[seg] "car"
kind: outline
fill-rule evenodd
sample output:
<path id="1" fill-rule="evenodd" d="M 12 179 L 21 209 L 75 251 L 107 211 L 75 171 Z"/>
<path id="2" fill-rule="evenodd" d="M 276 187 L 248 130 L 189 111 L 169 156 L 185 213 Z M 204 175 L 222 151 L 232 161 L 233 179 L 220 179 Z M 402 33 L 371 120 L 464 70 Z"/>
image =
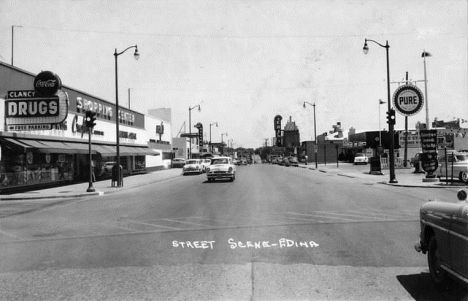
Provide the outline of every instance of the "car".
<path id="1" fill-rule="evenodd" d="M 354 164 L 367 164 L 369 159 L 368 158 L 364 153 L 356 153 L 355 157 L 354 158 Z"/>
<path id="2" fill-rule="evenodd" d="M 203 172 L 206 172 L 206 168 L 210 165 L 211 161 L 211 159 L 200 159 L 202 167 Z"/>
<path id="3" fill-rule="evenodd" d="M 247 162 L 245 158 L 239 158 L 236 163 L 236 165 L 247 165 Z"/>
<path id="4" fill-rule="evenodd" d="M 419 152 L 415 154 L 415 156 L 410 159 L 410 166 L 414 167 L 415 168 L 414 172 L 416 173 L 420 173 L 425 171 L 422 171 L 420 166 L 421 152 Z"/>
<path id="5" fill-rule="evenodd" d="M 468 153 L 454 151 L 447 154 L 447 156 L 442 156 L 439 161 L 439 165 L 437 175 L 440 178 L 456 178 L 468 185 Z"/>
<path id="6" fill-rule="evenodd" d="M 207 176 L 208 182 L 213 182 L 217 179 L 229 179 L 231 182 L 235 180 L 236 172 L 236 167 L 233 163 L 232 157 L 216 157 L 211 159 L 211 163 L 206 172 Z"/>
<path id="7" fill-rule="evenodd" d="M 298 167 L 299 163 L 297 157 L 291 156 L 288 159 L 288 160 L 291 166 L 293 166 Z"/>
<path id="8" fill-rule="evenodd" d="M 189 159 L 183 167 L 183 175 L 194 173 L 196 173 L 200 174 L 203 172 L 203 168 L 200 159 Z"/>
<path id="9" fill-rule="evenodd" d="M 420 239 L 414 246 L 416 251 L 427 255 L 430 276 L 434 284 L 439 287 L 444 287 L 448 284 L 450 279 L 458 280 L 468 288 L 468 207 L 467 194 L 466 190 L 459 190 L 457 194 L 459 202 L 430 201 L 423 204 L 420 208 Z"/>
<path id="10" fill-rule="evenodd" d="M 238 159 L 234 158 L 233 157 L 233 161 L 232 159 L 234 165 L 238 165 L 238 161 L 239 163 Z"/>
<path id="11" fill-rule="evenodd" d="M 101 176 L 107 176 L 112 174 L 112 169 L 116 162 L 110 161 L 106 162 L 104 162 L 102 166 L 101 172 Z"/>
<path id="12" fill-rule="evenodd" d="M 186 163 L 185 159 L 181 158 L 174 158 L 172 161 L 172 168 L 182 168 Z"/>

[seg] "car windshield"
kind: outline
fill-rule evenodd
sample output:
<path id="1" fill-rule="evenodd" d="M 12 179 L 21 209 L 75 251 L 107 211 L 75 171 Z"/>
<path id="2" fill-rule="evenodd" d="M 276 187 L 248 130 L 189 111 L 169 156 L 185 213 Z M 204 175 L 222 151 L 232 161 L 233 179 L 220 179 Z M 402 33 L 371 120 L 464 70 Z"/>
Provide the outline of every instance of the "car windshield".
<path id="1" fill-rule="evenodd" d="M 456 162 L 463 161 L 468 161 L 468 155 L 466 154 L 456 154 L 455 156 L 456 160 L 455 160 Z M 447 158 L 447 161 L 450 162 L 455 161 L 453 160 L 454 156 L 453 155 L 449 155 Z M 445 161 L 445 158 L 442 158 L 442 161 Z"/>
<path id="2" fill-rule="evenodd" d="M 196 160 L 189 160 L 188 159 L 187 164 L 198 164 L 198 161 Z"/>
<path id="3" fill-rule="evenodd" d="M 211 162 L 211 164 L 228 164 L 228 159 L 224 158 L 219 158 L 221 159 L 213 159 Z"/>
<path id="4" fill-rule="evenodd" d="M 357 152 L 356 157 L 363 157 L 366 156 L 362 153 L 358 153 Z"/>

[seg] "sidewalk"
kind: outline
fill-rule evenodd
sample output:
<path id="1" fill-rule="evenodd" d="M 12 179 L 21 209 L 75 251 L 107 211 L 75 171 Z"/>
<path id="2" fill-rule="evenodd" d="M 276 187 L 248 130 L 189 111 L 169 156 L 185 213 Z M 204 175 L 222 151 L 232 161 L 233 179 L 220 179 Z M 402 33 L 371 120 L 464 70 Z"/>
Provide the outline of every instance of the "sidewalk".
<path id="1" fill-rule="evenodd" d="M 95 192 L 86 192 L 89 186 L 88 182 L 37 190 L 7 195 L 0 195 L 0 201 L 13 200 L 43 199 L 58 198 L 65 198 L 100 195 L 115 193 L 124 189 L 147 185 L 153 183 L 160 182 L 172 178 L 180 176 L 182 172 L 182 169 L 178 168 L 176 169 L 169 169 L 152 172 L 144 174 L 139 174 L 126 177 L 123 178 L 123 187 L 117 188 L 111 186 L 111 179 L 94 182 L 93 185 Z"/>
<path id="2" fill-rule="evenodd" d="M 0 201 L 63 198 L 68 198 L 109 194 L 118 192 L 124 189 L 147 185 L 153 183 L 159 182 L 176 177 L 181 176 L 182 169 L 176 168 L 129 176 L 123 179 L 124 184 L 121 188 L 111 187 L 111 180 L 107 179 L 93 183 L 95 192 L 87 192 L 90 183 L 82 183 L 25 192 L 8 195 L 0 195 Z M 308 169 L 314 172 L 332 173 L 341 176 L 366 180 L 372 183 L 404 187 L 446 188 L 462 188 L 467 186 L 462 183 L 456 183 L 453 185 L 446 185 L 445 181 L 435 182 L 422 182 L 426 174 L 420 173 L 413 173 L 413 169 L 408 168 L 404 169 L 395 169 L 395 176 L 398 183 L 389 183 L 389 170 L 383 170 L 384 175 L 375 175 L 369 174 L 369 166 L 359 168 L 355 167 L 351 164 L 341 163 L 337 168 L 336 164 L 318 165 L 317 170 L 314 163 L 306 165 L 301 163 L 300 168 Z M 289 167 L 280 167 L 283 168 L 291 168 Z"/>
<path id="3" fill-rule="evenodd" d="M 383 175 L 370 174 L 370 165 L 363 166 L 360 168 L 353 168 L 354 165 L 350 163 L 339 163 L 338 168 L 334 162 L 327 165 L 319 164 L 316 169 L 315 162 L 307 165 L 303 164 L 299 164 L 299 167 L 303 168 L 307 168 L 311 170 L 317 170 L 321 172 L 334 174 L 351 178 L 356 178 L 368 180 L 369 182 L 394 186 L 401 187 L 437 188 L 462 188 L 468 186 L 460 182 L 456 182 L 452 186 L 449 181 L 448 186 L 444 179 L 434 182 L 422 182 L 425 177 L 425 173 L 414 173 L 414 168 L 395 168 L 395 178 L 398 183 L 390 183 L 389 173 L 389 169 L 383 169 L 382 171 Z"/>

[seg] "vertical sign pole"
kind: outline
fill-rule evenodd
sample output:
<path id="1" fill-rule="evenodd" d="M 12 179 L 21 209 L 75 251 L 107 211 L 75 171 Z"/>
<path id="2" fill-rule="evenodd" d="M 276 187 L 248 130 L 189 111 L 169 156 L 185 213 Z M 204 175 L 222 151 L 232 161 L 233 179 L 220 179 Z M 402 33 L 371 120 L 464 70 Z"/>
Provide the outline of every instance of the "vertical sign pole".
<path id="1" fill-rule="evenodd" d="M 93 177 L 92 179 L 93 173 L 92 159 L 91 146 L 91 142 L 92 128 L 88 128 L 89 133 L 89 186 L 87 190 L 87 192 L 95 192 L 95 190 L 92 183 L 93 181 Z"/>

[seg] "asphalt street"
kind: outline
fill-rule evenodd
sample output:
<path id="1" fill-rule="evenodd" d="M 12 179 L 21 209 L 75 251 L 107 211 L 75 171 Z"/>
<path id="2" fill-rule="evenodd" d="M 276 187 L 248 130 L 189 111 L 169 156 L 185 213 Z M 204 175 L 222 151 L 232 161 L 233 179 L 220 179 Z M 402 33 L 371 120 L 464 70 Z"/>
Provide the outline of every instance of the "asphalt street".
<path id="1" fill-rule="evenodd" d="M 418 238 L 418 207 L 430 197 L 455 202 L 457 187 L 428 189 L 424 187 L 404 187 L 384 184 L 365 174 L 366 167 L 347 166 L 351 170 L 325 171 L 260 164 L 239 167 L 235 182 L 206 182 L 206 175 L 181 176 L 179 171 L 167 171 L 167 177 L 151 182 L 142 182 L 111 193 L 66 198 L 0 202 L 0 208 L 13 208 L 15 204 L 23 204 L 23 210 L 11 211 L 0 219 L 0 249 L 3 255 L 0 264 L 0 299 L 13 300 L 323 300 L 463 300 L 467 292 L 457 286 L 438 292 L 431 287 L 425 256 L 414 251 L 413 246 Z M 28 207 L 32 202 L 38 207 Z"/>

